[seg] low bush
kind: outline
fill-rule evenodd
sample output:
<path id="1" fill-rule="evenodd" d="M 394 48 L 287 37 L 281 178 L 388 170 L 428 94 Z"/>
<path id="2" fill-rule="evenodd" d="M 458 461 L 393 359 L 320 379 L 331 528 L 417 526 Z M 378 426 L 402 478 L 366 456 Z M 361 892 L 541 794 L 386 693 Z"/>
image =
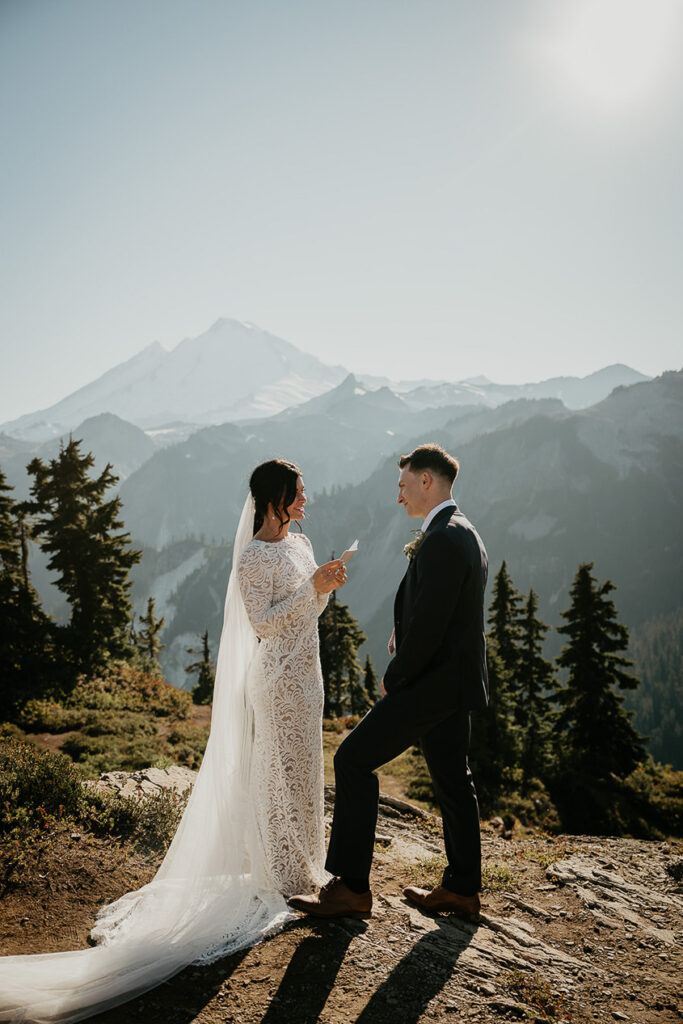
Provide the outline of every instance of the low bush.
<path id="1" fill-rule="evenodd" d="M 198 728 L 182 721 L 170 730 L 167 740 L 172 747 L 174 762 L 195 769 L 199 767 L 207 744 L 209 732 L 209 728 Z"/>
<path id="2" fill-rule="evenodd" d="M 26 732 L 41 732 L 60 733 L 81 728 L 87 720 L 88 710 L 83 707 L 67 707 L 51 699 L 32 699 L 25 704 L 18 716 L 18 723 Z"/>
<path id="3" fill-rule="evenodd" d="M 147 855 L 164 853 L 174 835 L 188 797 L 181 796 L 171 791 L 163 791 L 157 795 L 142 798 L 117 796 L 115 794 L 87 789 L 85 793 L 81 822 L 96 835 L 109 835 L 131 842 L 137 851 Z"/>
<path id="4" fill-rule="evenodd" d="M 18 824 L 33 824 L 42 828 L 49 817 L 57 818 L 76 814 L 82 798 L 81 773 L 64 755 L 38 750 L 29 743 L 11 739 L 0 741 L 0 832 L 5 833 Z"/>
<path id="5" fill-rule="evenodd" d="M 149 766 L 165 753 L 165 742 L 155 733 L 150 735 L 145 729 L 141 730 L 141 734 L 128 732 L 120 733 L 104 733 L 98 730 L 96 735 L 87 735 L 80 733 L 67 739 L 62 747 L 63 751 L 82 767 L 85 776 L 94 778 L 106 771 L 117 770 L 138 770 Z"/>
<path id="6" fill-rule="evenodd" d="M 145 798 L 122 797 L 82 785 L 83 777 L 81 770 L 61 754 L 38 750 L 28 742 L 0 739 L 0 877 L 5 884 L 16 879 L 24 866 L 28 852 L 41 853 L 59 829 L 77 826 L 97 836 L 108 835 L 129 842 L 141 853 L 158 854 L 165 850 L 175 832 L 187 799 L 169 791 Z"/>
<path id="7" fill-rule="evenodd" d="M 92 678 L 80 677 L 64 706 L 70 708 L 85 708 L 106 711 L 117 710 L 143 712 L 159 717 L 188 718 L 192 712 L 192 699 L 189 692 L 181 690 L 166 682 L 163 678 L 127 662 L 119 661 L 111 664 L 107 670 Z"/>

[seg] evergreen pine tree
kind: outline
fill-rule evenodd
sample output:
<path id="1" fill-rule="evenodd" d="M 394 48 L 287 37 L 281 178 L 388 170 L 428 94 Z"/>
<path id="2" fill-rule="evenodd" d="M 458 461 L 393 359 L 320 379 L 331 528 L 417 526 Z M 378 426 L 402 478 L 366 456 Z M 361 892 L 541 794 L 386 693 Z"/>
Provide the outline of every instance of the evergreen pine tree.
<path id="1" fill-rule="evenodd" d="M 320 657 L 325 691 L 324 717 L 342 717 L 345 713 L 362 714 L 367 710 L 369 703 L 361 678 L 363 672 L 357 656 L 358 649 L 367 639 L 347 607 L 336 599 L 336 592 L 332 592 L 326 608 L 319 619 Z"/>
<path id="2" fill-rule="evenodd" d="M 8 718 L 29 699 L 51 686 L 58 688 L 59 675 L 50 634 L 50 621 L 42 610 L 38 597 L 30 581 L 28 565 L 27 529 L 19 509 L 10 496 L 12 489 L 0 469 L 0 718 Z"/>
<path id="3" fill-rule="evenodd" d="M 193 655 L 202 655 L 199 660 L 187 666 L 185 670 L 190 675 L 197 674 L 197 682 L 191 691 L 193 703 L 207 705 L 212 703 L 215 678 L 215 667 L 211 659 L 208 637 L 208 628 L 201 636 L 202 645 L 201 651 L 191 648 L 186 649 L 187 653 Z"/>
<path id="4" fill-rule="evenodd" d="M 369 653 L 366 657 L 364 669 L 364 679 L 363 684 L 367 697 L 369 707 L 373 706 L 379 698 L 379 682 Z"/>
<path id="5" fill-rule="evenodd" d="M 543 640 L 549 629 L 537 616 L 539 598 L 531 588 L 519 621 L 521 636 L 518 670 L 519 705 L 523 718 L 521 764 L 525 783 L 532 778 L 544 778 L 548 762 L 548 743 L 554 714 L 548 700 L 553 696 L 554 672 L 552 664 L 543 657 Z"/>
<path id="6" fill-rule="evenodd" d="M 521 635 L 519 618 L 522 602 L 521 596 L 514 586 L 504 559 L 494 581 L 493 596 L 489 611 L 489 627 L 488 636 L 494 644 L 503 669 L 510 701 L 517 723 L 521 721 L 518 677 Z"/>
<path id="7" fill-rule="evenodd" d="M 641 739 L 630 723 L 630 715 L 622 706 L 623 698 L 614 689 L 633 689 L 639 685 L 639 680 L 623 671 L 632 663 L 619 654 L 628 646 L 628 631 L 616 618 L 616 607 L 608 595 L 616 588 L 609 580 L 601 584 L 591 574 L 593 563 L 579 565 L 570 591 L 571 607 L 561 614 L 567 623 L 557 631 L 569 638 L 556 662 L 568 670 L 568 681 L 558 692 L 560 711 L 555 729 L 561 744 L 565 764 L 573 770 L 595 779 L 607 779 L 612 772 L 622 778 L 647 756 Z"/>
<path id="8" fill-rule="evenodd" d="M 520 749 L 519 728 L 514 719 L 510 686 L 510 674 L 499 654 L 495 637 L 488 637 L 487 642 L 487 657 L 489 688 L 489 702 L 486 709 L 472 713 L 472 733 L 469 758 L 475 779 L 481 808 L 486 815 L 495 812 L 498 798 L 508 788 L 514 785 L 514 770 L 518 763 Z"/>
<path id="9" fill-rule="evenodd" d="M 161 666 L 159 660 L 159 653 L 163 645 L 160 639 L 160 634 L 165 624 L 165 617 L 157 618 L 155 612 L 155 600 L 151 595 L 148 599 L 146 614 L 140 616 L 141 630 L 135 631 L 133 627 L 132 634 L 133 642 L 142 655 L 147 667 L 161 675 Z"/>
<path id="10" fill-rule="evenodd" d="M 56 585 L 68 598 L 72 614 L 68 625 L 60 629 L 60 640 L 70 659 L 73 679 L 80 672 L 89 673 L 101 667 L 110 657 L 127 657 L 131 654 L 128 631 L 131 614 L 129 572 L 142 554 L 130 547 L 130 536 L 124 532 L 120 518 L 121 502 L 118 497 L 106 498 L 106 494 L 117 481 L 109 463 L 97 478 L 89 475 L 95 461 L 92 454 L 83 455 L 80 450 L 81 441 L 71 438 L 67 444 L 61 443 L 58 457 L 45 464 L 37 457 L 26 467 L 33 478 L 30 500 L 23 505 L 34 517 L 33 534 L 40 539 L 42 549 L 51 555 L 48 568 L 57 574 Z"/>

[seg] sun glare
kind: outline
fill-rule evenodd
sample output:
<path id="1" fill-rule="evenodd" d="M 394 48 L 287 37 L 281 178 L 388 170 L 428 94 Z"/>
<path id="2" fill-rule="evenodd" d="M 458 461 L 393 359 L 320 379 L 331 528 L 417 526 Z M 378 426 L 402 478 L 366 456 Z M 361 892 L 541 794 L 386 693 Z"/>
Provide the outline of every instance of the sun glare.
<path id="1" fill-rule="evenodd" d="M 679 0 L 553 0 L 549 3 L 545 0 L 536 10 L 536 23 L 527 37 L 527 43 L 537 61 L 550 71 L 559 89 L 571 100 L 600 114 L 632 113 L 639 109 L 649 109 L 666 95 L 671 88 L 680 57 L 683 32 L 683 3 Z"/>

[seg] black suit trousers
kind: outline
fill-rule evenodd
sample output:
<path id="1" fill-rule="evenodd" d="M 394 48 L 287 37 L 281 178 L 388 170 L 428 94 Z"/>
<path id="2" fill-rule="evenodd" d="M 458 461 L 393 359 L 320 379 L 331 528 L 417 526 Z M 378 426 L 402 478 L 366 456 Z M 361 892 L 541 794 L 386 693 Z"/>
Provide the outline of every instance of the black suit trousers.
<path id="1" fill-rule="evenodd" d="M 422 747 L 442 814 L 447 866 L 441 883 L 447 888 L 462 895 L 472 895 L 481 889 L 481 855 L 478 801 L 468 762 L 470 734 L 470 712 L 438 709 L 422 698 L 419 683 L 388 694 L 375 705 L 342 743 L 334 758 L 336 790 L 334 813 L 326 866 L 332 874 L 358 879 L 370 876 L 378 809 L 379 783 L 373 772 L 418 742 Z"/>

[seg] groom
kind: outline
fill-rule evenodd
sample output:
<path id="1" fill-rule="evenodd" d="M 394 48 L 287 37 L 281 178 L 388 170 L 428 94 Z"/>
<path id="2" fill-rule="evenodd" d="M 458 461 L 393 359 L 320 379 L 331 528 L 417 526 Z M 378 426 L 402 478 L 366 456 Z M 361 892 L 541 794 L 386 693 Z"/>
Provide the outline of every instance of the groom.
<path id="1" fill-rule="evenodd" d="M 441 884 L 432 890 L 409 887 L 403 891 L 408 901 L 432 911 L 451 911 L 469 920 L 478 920 L 480 908 L 481 862 L 478 803 L 468 760 L 471 710 L 484 709 L 488 701 L 484 622 L 484 593 L 487 577 L 487 555 L 480 537 L 452 499 L 451 490 L 459 468 L 457 460 L 436 444 L 424 444 L 399 460 L 398 501 L 412 518 L 423 518 L 422 534 L 407 550 L 410 561 L 394 602 L 394 629 L 388 648 L 393 657 L 383 679 L 383 697 L 341 744 L 335 757 L 336 797 L 326 868 L 334 877 L 315 896 L 295 896 L 288 901 L 293 908 L 321 917 L 369 917 L 373 906 L 369 882 L 378 809 L 378 780 L 373 772 L 419 741 L 424 753 L 442 815 L 447 864 Z"/>

